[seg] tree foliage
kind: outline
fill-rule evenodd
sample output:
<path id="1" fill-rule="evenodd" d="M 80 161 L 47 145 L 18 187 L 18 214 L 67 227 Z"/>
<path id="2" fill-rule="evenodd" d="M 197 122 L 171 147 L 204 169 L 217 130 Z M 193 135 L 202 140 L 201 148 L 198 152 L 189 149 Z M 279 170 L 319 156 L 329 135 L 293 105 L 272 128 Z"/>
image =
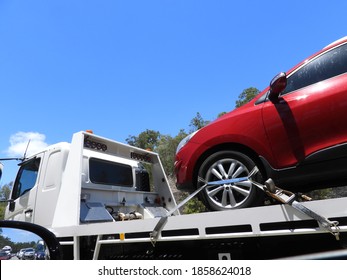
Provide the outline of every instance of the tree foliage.
<path id="1" fill-rule="evenodd" d="M 198 130 L 207 125 L 210 121 L 208 121 L 204 120 L 199 112 L 197 112 L 196 116 L 191 120 L 190 125 L 190 129 L 191 127 L 190 133 L 194 132 L 194 131 Z"/>
<path id="2" fill-rule="evenodd" d="M 4 220 L 5 213 L 6 203 L 1 203 L 0 206 L 0 220 Z"/>
<path id="3" fill-rule="evenodd" d="M 143 132 L 142 132 L 137 136 L 129 136 L 126 140 L 129 145 L 135 146 L 140 148 L 145 149 L 155 150 L 160 140 L 161 134 L 157 131 L 147 129 Z"/>
<path id="4" fill-rule="evenodd" d="M 260 91 L 257 88 L 251 87 L 246 89 L 237 97 L 240 99 L 236 100 L 236 108 L 237 108 L 247 103 L 253 99 Z"/>
<path id="5" fill-rule="evenodd" d="M 217 118 L 218 118 L 228 113 L 226 112 L 222 112 L 218 114 Z"/>
<path id="6" fill-rule="evenodd" d="M 1 187 L 0 192 L 0 200 L 5 200 L 9 199 L 11 190 L 12 188 L 13 182 L 10 183 L 5 185 Z M 2 202 L 1 204 L 0 202 L 0 220 L 2 220 L 4 219 L 5 209 L 7 204 L 6 202 Z"/>
<path id="7" fill-rule="evenodd" d="M 10 182 L 12 183 L 6 184 L 5 185 L 1 187 L 0 192 L 0 199 L 3 200 L 7 200 L 9 198 L 13 183 L 14 182 Z"/>
<path id="8" fill-rule="evenodd" d="M 180 130 L 179 134 L 177 136 L 173 137 L 169 135 L 162 135 L 158 144 L 156 151 L 160 155 L 161 161 L 163 165 L 165 171 L 168 176 L 174 176 L 174 160 L 177 147 L 180 142 L 183 138 L 187 136 L 187 134 L 184 130 Z"/>

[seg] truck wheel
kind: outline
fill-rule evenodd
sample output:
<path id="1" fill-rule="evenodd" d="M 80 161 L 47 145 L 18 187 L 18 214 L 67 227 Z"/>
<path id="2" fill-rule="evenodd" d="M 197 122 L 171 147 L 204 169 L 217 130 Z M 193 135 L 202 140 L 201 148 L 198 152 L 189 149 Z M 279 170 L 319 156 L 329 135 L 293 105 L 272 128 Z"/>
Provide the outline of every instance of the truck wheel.
<path id="1" fill-rule="evenodd" d="M 222 184 L 215 186 L 207 186 L 202 192 L 201 198 L 207 208 L 218 211 L 250 207 L 253 206 L 257 206 L 263 199 L 263 195 L 261 191 L 249 181 L 240 182 L 231 184 Z M 233 151 L 221 151 L 213 154 L 206 159 L 201 166 L 198 173 L 198 176 L 208 182 L 243 177 L 247 177 L 251 170 L 254 168 L 255 164 L 253 160 L 244 154 Z M 255 180 L 259 182 L 263 180 L 260 171 L 256 175 Z M 198 187 L 202 186 L 204 183 L 198 180 Z"/>

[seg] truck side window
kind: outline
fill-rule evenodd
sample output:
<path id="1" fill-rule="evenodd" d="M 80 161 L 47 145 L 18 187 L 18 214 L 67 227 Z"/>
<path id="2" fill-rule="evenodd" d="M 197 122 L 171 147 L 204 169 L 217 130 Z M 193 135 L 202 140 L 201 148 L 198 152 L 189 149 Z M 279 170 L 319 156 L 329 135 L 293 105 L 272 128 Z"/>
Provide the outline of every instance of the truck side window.
<path id="1" fill-rule="evenodd" d="M 24 194 L 30 190 L 34 187 L 37 179 L 39 166 L 40 166 L 40 158 L 36 158 L 34 159 L 29 161 L 23 164 L 22 165 L 19 171 L 14 185 L 14 189 L 12 197 L 12 199 L 16 199 Z"/>
<path id="2" fill-rule="evenodd" d="M 133 187 L 133 176 L 132 167 L 128 165 L 115 162 L 108 161 L 94 158 L 90 158 L 89 163 L 89 176 L 92 183 L 101 184 L 120 186 L 127 187 Z"/>

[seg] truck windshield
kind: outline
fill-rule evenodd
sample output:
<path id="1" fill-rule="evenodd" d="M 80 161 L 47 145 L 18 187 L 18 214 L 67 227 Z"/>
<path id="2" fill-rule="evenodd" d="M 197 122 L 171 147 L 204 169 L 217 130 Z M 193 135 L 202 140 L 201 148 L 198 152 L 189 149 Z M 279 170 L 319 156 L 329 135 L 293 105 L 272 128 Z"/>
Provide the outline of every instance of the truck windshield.
<path id="1" fill-rule="evenodd" d="M 90 179 L 92 183 L 101 184 L 113 185 L 117 186 L 132 187 L 133 185 L 133 176 L 132 167 L 128 165 L 94 158 L 90 158 L 89 163 L 89 173 Z"/>

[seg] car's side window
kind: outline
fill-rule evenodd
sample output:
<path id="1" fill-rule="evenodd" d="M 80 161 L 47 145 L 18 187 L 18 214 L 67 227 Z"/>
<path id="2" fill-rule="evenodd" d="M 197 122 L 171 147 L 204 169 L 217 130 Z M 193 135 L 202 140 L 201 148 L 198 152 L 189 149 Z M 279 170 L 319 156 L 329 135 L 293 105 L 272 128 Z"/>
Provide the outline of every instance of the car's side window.
<path id="1" fill-rule="evenodd" d="M 35 158 L 35 159 L 28 161 L 30 162 L 23 163 L 18 173 L 14 186 L 14 190 L 12 195 L 12 199 L 16 199 L 24 194 L 32 188 L 34 187 L 37 179 L 39 166 L 40 164 L 40 158 Z"/>
<path id="2" fill-rule="evenodd" d="M 347 72 L 347 44 L 344 44 L 327 52 L 320 56 L 314 59 L 289 76 L 287 82 L 287 86 L 285 90 L 281 95 L 285 94 L 316 83 L 336 76 Z"/>

